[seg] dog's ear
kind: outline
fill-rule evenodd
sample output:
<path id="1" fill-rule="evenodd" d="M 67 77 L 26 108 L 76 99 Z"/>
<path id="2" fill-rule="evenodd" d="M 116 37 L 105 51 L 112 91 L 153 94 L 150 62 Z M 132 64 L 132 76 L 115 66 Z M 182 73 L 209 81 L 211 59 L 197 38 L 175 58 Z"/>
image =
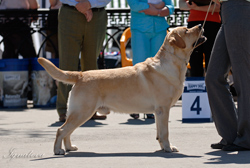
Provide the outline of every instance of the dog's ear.
<path id="1" fill-rule="evenodd" d="M 185 48 L 186 46 L 185 42 L 184 41 L 180 36 L 180 35 L 174 32 L 170 35 L 169 40 L 169 41 L 171 45 L 175 45 L 180 48 Z"/>

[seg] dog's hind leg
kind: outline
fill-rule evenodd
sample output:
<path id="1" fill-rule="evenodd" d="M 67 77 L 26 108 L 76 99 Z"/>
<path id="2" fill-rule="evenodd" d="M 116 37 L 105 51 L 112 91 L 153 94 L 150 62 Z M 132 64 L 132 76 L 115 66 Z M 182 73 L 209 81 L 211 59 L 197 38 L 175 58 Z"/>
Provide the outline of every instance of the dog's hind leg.
<path id="1" fill-rule="evenodd" d="M 175 147 L 170 145 L 169 138 L 169 132 L 168 128 L 169 116 L 170 107 L 166 107 L 162 106 L 163 107 L 158 107 L 155 111 L 156 118 L 157 134 L 157 138 L 162 149 L 167 152 L 178 152 L 178 149 Z"/>
<path id="2" fill-rule="evenodd" d="M 68 151 L 77 150 L 77 147 L 73 145 L 71 145 L 70 136 L 75 129 L 90 119 L 94 113 L 94 109 L 93 112 L 83 113 L 79 113 L 71 112 L 66 121 L 64 125 L 58 129 L 54 146 L 54 154 L 57 155 L 64 155 L 65 153 L 65 152 L 62 148 L 62 140 L 64 140 L 65 149 Z"/>

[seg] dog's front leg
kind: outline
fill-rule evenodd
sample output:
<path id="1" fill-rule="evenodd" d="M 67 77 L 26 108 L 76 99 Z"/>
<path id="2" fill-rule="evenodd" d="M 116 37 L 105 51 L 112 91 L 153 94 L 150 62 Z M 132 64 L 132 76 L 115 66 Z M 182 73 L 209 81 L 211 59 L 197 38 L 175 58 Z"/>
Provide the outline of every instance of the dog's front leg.
<path id="1" fill-rule="evenodd" d="M 158 140 L 161 147 L 165 152 L 178 152 L 178 149 L 174 146 L 171 145 L 169 141 L 169 132 L 168 128 L 169 116 L 170 107 L 158 107 L 155 111 L 156 120 L 157 132 L 157 140 Z"/>

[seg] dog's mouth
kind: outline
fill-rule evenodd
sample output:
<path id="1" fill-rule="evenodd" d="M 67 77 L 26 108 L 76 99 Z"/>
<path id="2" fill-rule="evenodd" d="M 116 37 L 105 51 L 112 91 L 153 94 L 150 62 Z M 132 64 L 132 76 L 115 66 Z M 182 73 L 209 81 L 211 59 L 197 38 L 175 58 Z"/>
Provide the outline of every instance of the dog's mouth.
<path id="1" fill-rule="evenodd" d="M 194 43 L 193 46 L 194 47 L 196 48 L 197 47 L 204 43 L 207 39 L 203 34 L 204 32 L 204 30 L 201 30 L 201 34 L 198 40 L 196 40 L 198 41 Z"/>

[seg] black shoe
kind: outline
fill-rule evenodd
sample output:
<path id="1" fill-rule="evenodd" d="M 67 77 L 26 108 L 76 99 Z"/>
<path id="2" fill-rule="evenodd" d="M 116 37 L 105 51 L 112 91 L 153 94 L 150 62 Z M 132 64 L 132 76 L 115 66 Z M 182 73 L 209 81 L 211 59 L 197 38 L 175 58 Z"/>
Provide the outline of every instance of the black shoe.
<path id="1" fill-rule="evenodd" d="M 147 119 L 154 119 L 154 114 L 145 114 L 147 115 Z"/>
<path id="2" fill-rule="evenodd" d="M 221 149 L 226 145 L 224 145 L 219 142 L 220 143 L 215 143 L 211 144 L 211 148 L 216 149 Z"/>
<path id="3" fill-rule="evenodd" d="M 105 115 L 100 115 L 96 113 L 92 116 L 91 120 L 104 120 L 108 117 Z"/>
<path id="4" fill-rule="evenodd" d="M 249 149 L 242 147 L 232 144 L 231 145 L 227 145 L 222 148 L 223 151 L 242 151 L 249 150 Z"/>
<path id="5" fill-rule="evenodd" d="M 66 120 L 66 115 L 65 114 L 61 114 L 59 117 L 59 122 L 65 122 Z"/>
<path id="6" fill-rule="evenodd" d="M 131 117 L 135 119 L 138 119 L 139 118 L 139 114 L 130 114 Z"/>

